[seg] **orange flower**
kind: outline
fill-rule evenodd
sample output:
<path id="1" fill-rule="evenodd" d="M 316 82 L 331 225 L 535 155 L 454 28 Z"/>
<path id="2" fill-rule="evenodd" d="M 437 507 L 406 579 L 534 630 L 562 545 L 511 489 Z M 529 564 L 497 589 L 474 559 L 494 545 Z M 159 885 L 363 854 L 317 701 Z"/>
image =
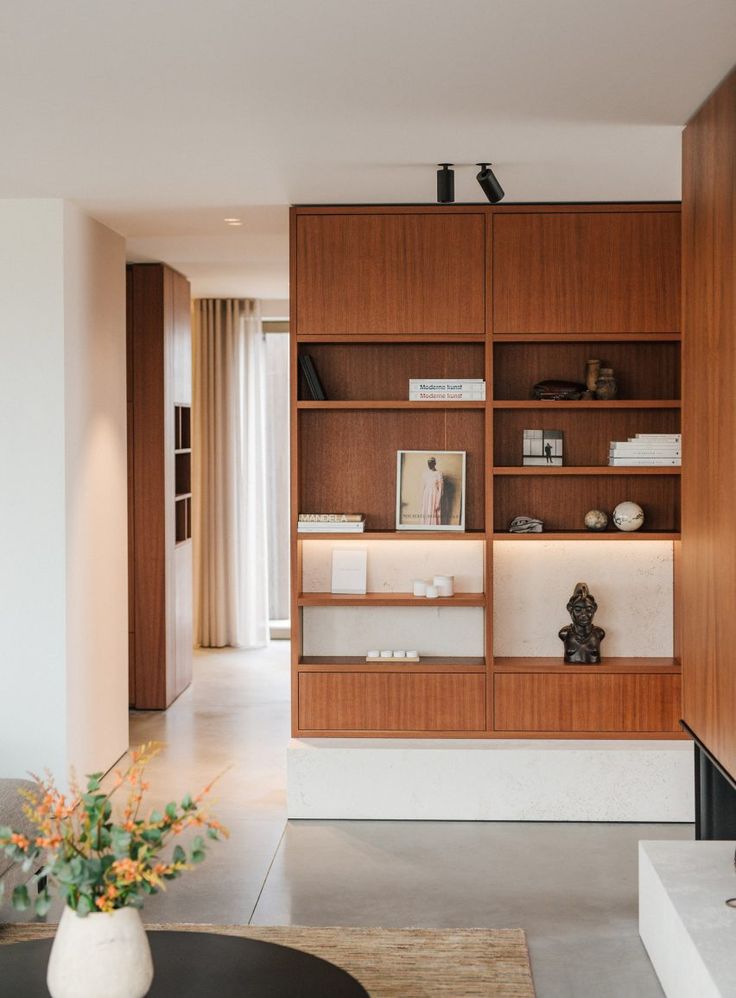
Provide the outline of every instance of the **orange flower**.
<path id="1" fill-rule="evenodd" d="M 17 833 L 13 833 L 10 837 L 10 842 L 25 852 L 30 845 L 29 839 L 24 835 Z"/>
<path id="2" fill-rule="evenodd" d="M 38 847 L 46 849 L 55 849 L 62 841 L 61 836 L 57 835 L 45 837 L 36 837 L 35 843 Z"/>

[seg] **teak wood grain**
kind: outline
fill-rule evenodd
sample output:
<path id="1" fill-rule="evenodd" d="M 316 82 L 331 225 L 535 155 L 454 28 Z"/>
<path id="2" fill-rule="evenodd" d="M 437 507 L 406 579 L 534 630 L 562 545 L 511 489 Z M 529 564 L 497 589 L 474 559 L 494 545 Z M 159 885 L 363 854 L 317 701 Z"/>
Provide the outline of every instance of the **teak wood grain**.
<path id="1" fill-rule="evenodd" d="M 398 450 L 463 450 L 467 452 L 466 526 L 470 529 L 484 529 L 484 415 L 482 410 L 421 411 L 413 410 L 394 411 L 340 411 L 300 410 L 298 427 L 300 512 L 351 511 L 365 513 L 368 528 L 385 531 L 393 529 L 396 523 L 396 455 Z"/>
<path id="2" fill-rule="evenodd" d="M 680 676 L 673 674 L 589 674 L 574 675 L 528 673 L 496 675 L 494 683 L 495 701 L 495 723 L 498 730 L 516 731 L 520 730 L 558 732 L 564 731 L 593 732 L 677 732 L 680 712 Z"/>
<path id="3" fill-rule="evenodd" d="M 575 343 L 494 343 L 494 399 L 531 399 L 533 385 L 548 378 L 584 382 L 587 358 L 601 359 L 602 366 L 613 368 L 618 386 L 618 398 L 624 400 L 649 399 L 680 399 L 680 348 L 678 343 L 669 341 L 660 343 L 650 341 L 642 343 L 600 342 L 591 339 Z"/>
<path id="4" fill-rule="evenodd" d="M 484 344 L 450 343 L 409 343 L 381 344 L 369 343 L 333 344 L 300 344 L 299 353 L 309 355 L 312 359 L 328 400 L 409 400 L 409 379 L 424 378 L 438 378 L 471 379 L 484 378 Z M 306 400 L 312 399 L 300 370 L 300 398 Z"/>
<path id="5" fill-rule="evenodd" d="M 680 329 L 680 214 L 675 206 L 666 211 L 592 213 L 594 212 L 499 214 L 494 218 L 493 311 L 494 334 L 534 333 L 669 333 Z"/>
<path id="6" fill-rule="evenodd" d="M 723 81 L 685 127 L 683 145 L 683 397 L 686 406 L 683 417 L 683 531 L 680 572 L 683 613 L 681 634 L 684 690 L 684 720 L 732 778 L 736 777 L 736 522 L 734 518 L 736 413 L 733 388 L 736 383 L 736 166 L 736 70 Z"/>
<path id="7" fill-rule="evenodd" d="M 189 284 L 180 274 L 160 264 L 135 264 L 127 267 L 128 301 L 127 330 L 129 354 L 128 376 L 131 405 L 129 452 L 129 493 L 132 498 L 132 536 L 129 542 L 129 583 L 133 607 L 131 618 L 132 629 L 129 666 L 135 673 L 131 688 L 134 706 L 141 709 L 165 709 L 191 680 L 191 544 L 175 549 L 176 523 L 175 495 L 176 491 L 175 451 L 177 442 L 175 396 L 185 403 L 191 402 L 189 343 Z"/>
<path id="8" fill-rule="evenodd" d="M 344 214 L 296 216 L 297 313 L 299 334 L 334 334 L 429 333 L 444 335 L 485 332 L 485 223 L 484 214 L 429 214 L 420 212 L 403 214 L 356 214 L 347 209 Z"/>
<path id="9" fill-rule="evenodd" d="M 482 731 L 485 727 L 485 680 L 483 675 L 442 673 L 438 674 L 404 673 L 300 673 L 299 678 L 299 726 L 301 730 L 349 730 Z"/>

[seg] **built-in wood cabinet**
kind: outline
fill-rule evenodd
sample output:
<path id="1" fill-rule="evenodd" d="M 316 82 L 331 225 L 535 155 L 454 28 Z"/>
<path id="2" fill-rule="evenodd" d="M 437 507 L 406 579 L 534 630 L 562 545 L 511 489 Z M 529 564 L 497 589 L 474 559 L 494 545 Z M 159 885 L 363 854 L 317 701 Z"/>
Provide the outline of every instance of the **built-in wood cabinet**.
<path id="1" fill-rule="evenodd" d="M 680 265 L 680 223 L 677 211 L 647 210 L 647 206 L 613 207 L 606 211 L 560 210 L 550 206 L 540 209 L 529 206 L 529 210 L 493 216 L 493 335 L 546 333 L 563 335 L 615 333 L 619 334 L 672 333 L 680 329 L 679 271 Z"/>
<path id="2" fill-rule="evenodd" d="M 680 429 L 680 212 L 677 204 L 294 208 L 291 221 L 293 733 L 301 736 L 566 737 L 679 738 L 681 667 L 675 642 L 672 657 L 608 657 L 600 667 L 565 666 L 560 658 L 496 657 L 493 638 L 493 564 L 496 542 L 529 544 L 581 540 L 624 547 L 650 539 L 680 547 L 680 467 L 608 467 L 609 443 L 639 433 L 677 433 Z M 308 546 L 343 537 L 295 533 L 299 513 L 362 512 L 368 525 L 360 543 L 419 544 L 429 553 L 451 540 L 475 541 L 483 547 L 482 590 L 437 603 L 452 635 L 456 612 L 473 612 L 483 616 L 482 650 L 448 655 L 424 647 L 421 662 L 406 666 L 367 664 L 354 647 L 341 655 L 304 651 L 304 614 L 359 607 L 364 614 L 394 607 L 409 615 L 425 604 L 405 592 L 372 592 L 347 599 L 304 589 L 303 566 Z M 396 450 L 463 450 L 467 455 L 465 533 L 405 533 L 395 531 Z M 589 357 L 602 358 L 615 369 L 620 395 L 613 401 L 538 402 L 532 398 L 531 386 L 547 377 L 581 380 Z M 408 400 L 409 378 L 445 377 L 486 379 L 486 401 L 416 403 Z M 585 532 L 582 517 L 591 508 L 611 509 L 624 498 L 635 498 L 646 510 L 645 528 L 636 534 Z M 564 430 L 564 467 L 522 467 L 521 432 L 527 427 Z M 324 401 L 311 399 L 298 362 L 302 353 L 311 356 L 327 394 Z M 540 516 L 546 525 L 544 534 L 509 534 L 509 521 L 519 513 Z"/>
<path id="3" fill-rule="evenodd" d="M 192 671 L 191 428 L 191 336 L 189 283 L 181 274 L 162 264 L 133 264 L 127 270 L 129 570 L 129 648 L 130 704 L 139 709 L 164 709 L 190 684 Z"/>
<path id="4" fill-rule="evenodd" d="M 382 212 L 348 209 L 339 213 L 301 212 L 296 218 L 296 266 L 299 276 L 295 297 L 295 313 L 301 335 L 358 335 L 435 334 L 439 335 L 474 334 L 483 335 L 485 326 L 485 217 L 481 212 L 446 213 L 407 209 Z"/>
<path id="5" fill-rule="evenodd" d="M 728 75 L 687 124 L 683 139 L 683 282 L 684 392 L 687 403 L 684 420 L 682 600 L 687 609 L 682 628 L 683 660 L 684 720 L 707 751 L 736 782 L 736 545 L 734 441 L 736 437 L 736 215 L 734 208 L 736 165 L 736 133 L 733 126 L 736 103 L 736 70 Z M 730 800 L 724 814 L 733 814 Z M 703 798 L 710 796 L 704 782 Z"/>

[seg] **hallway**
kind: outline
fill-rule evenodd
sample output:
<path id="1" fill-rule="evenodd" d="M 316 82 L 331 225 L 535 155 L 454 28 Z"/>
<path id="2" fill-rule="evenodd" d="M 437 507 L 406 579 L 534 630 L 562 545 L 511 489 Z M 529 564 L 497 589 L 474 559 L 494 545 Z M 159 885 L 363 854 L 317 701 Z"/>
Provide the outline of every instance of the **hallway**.
<path id="1" fill-rule="evenodd" d="M 258 652 L 202 651 L 195 654 L 195 683 L 165 714 L 137 712 L 131 715 L 131 744 L 154 738 L 168 743 L 164 753 L 151 767 L 151 797 L 161 804 L 186 790 L 196 791 L 216 773 L 229 766 L 215 794 L 215 813 L 232 831 L 229 843 L 213 845 L 203 866 L 145 905 L 144 918 L 150 922 L 168 922 L 456 927 L 464 926 L 523 927 L 527 932 L 539 998 L 654 998 L 662 993 L 637 934 L 637 840 L 693 837 L 690 825 L 576 824 L 533 823 L 285 821 L 285 749 L 289 736 L 288 643 L 276 642 Z"/>

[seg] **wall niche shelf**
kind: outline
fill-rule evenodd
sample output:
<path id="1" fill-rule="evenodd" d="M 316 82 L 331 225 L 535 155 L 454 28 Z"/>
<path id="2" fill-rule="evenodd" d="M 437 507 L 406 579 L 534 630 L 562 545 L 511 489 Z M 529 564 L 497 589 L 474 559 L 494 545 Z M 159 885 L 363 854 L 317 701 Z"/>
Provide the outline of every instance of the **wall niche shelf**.
<path id="1" fill-rule="evenodd" d="M 679 204 L 569 204 L 559 205 L 342 206 L 294 207 L 291 212 L 292 604 L 292 729 L 295 737 L 680 738 L 680 668 L 678 658 L 605 658 L 602 666 L 567 666 L 558 658 L 493 657 L 494 550 L 500 541 L 678 542 L 680 538 L 680 467 L 608 467 L 609 442 L 642 433 L 678 433 L 681 425 L 680 219 Z M 475 561 L 474 592 L 431 601 L 400 592 L 346 596 L 304 590 L 328 588 L 328 550 L 308 542 L 368 546 L 370 562 L 435 564 L 444 551 L 434 541 L 474 541 L 479 549 L 447 549 L 456 560 Z M 436 449 L 467 451 L 466 532 L 395 531 L 395 451 Z M 421 626 L 415 608 L 457 609 L 457 634 L 427 640 L 419 664 L 366 663 L 351 623 L 353 612 L 369 630 L 393 622 L 398 631 Z M 531 398 L 534 383 L 551 377 L 582 382 L 589 357 L 613 368 L 621 397 L 611 401 L 540 402 Z M 485 379 L 487 401 L 422 403 L 407 400 L 410 378 Z M 588 509 L 611 509 L 628 498 L 645 508 L 645 529 L 635 533 L 584 531 L 583 518 Z M 562 429 L 565 466 L 521 467 L 522 430 Z M 347 511 L 366 515 L 365 533 L 297 533 L 298 513 Z M 298 360 L 310 356 L 329 401 L 312 401 Z M 521 514 L 540 517 L 546 526 L 543 534 L 509 534 L 510 520 Z M 320 643 L 316 615 L 333 613 L 329 641 Z M 412 541 L 406 551 L 370 547 L 371 541 Z M 532 546 L 524 556 L 530 566 L 548 554 Z M 441 556 L 439 571 L 460 575 L 461 570 Z M 483 619 L 477 643 L 468 621 Z M 398 588 L 410 587 L 410 576 L 393 578 Z M 457 649 L 458 655 L 423 654 Z M 375 636 L 371 647 L 389 647 Z M 645 547 L 631 555 L 650 557 Z"/>

